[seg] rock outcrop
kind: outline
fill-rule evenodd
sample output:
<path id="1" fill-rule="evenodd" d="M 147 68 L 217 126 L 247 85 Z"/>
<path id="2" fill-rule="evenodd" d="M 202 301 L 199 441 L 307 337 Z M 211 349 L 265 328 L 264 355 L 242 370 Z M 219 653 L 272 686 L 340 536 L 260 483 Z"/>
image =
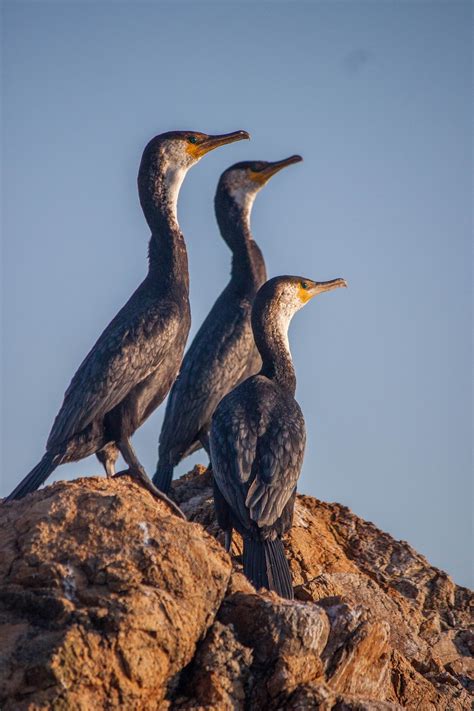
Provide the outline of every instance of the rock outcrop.
<path id="1" fill-rule="evenodd" d="M 213 516 L 211 479 L 203 468 L 197 468 L 174 484 L 174 495 L 191 522 L 181 521 L 152 496 L 127 478 L 111 480 L 91 478 L 58 483 L 0 509 L 0 707 L 4 711 L 42 710 L 65 711 L 100 709 L 157 710 L 318 709 L 322 711 L 377 711 L 397 709 L 462 711 L 471 708 L 474 641 L 469 627 L 473 596 L 404 543 L 395 540 L 338 504 L 327 504 L 305 496 L 298 496 L 294 526 L 285 544 L 296 588 L 294 603 L 253 588 L 240 571 L 241 541 L 234 540 L 232 562 L 216 538 L 221 538 Z"/>

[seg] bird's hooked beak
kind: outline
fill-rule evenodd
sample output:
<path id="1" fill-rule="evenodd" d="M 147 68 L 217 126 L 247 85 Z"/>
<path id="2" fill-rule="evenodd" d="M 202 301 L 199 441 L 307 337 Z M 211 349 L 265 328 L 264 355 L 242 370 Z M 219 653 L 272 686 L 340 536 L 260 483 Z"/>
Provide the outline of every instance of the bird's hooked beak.
<path id="1" fill-rule="evenodd" d="M 300 285 L 299 294 L 300 299 L 305 303 L 317 295 L 321 293 L 342 287 L 347 288 L 347 282 L 341 278 L 335 279 L 323 282 L 309 282 L 306 289 L 301 286 Z"/>
<path id="2" fill-rule="evenodd" d="M 269 163 L 266 167 L 258 171 L 251 171 L 251 178 L 256 182 L 262 185 L 266 183 L 271 177 L 284 168 L 291 165 L 302 161 L 304 159 L 299 155 L 294 155 L 282 160 Z"/>
<path id="3" fill-rule="evenodd" d="M 188 153 L 196 159 L 200 158 L 207 153 L 221 146 L 238 141 L 250 138 L 249 132 L 242 130 L 225 134 L 215 135 L 210 135 L 205 137 L 196 144 L 190 144 L 187 148 Z"/>

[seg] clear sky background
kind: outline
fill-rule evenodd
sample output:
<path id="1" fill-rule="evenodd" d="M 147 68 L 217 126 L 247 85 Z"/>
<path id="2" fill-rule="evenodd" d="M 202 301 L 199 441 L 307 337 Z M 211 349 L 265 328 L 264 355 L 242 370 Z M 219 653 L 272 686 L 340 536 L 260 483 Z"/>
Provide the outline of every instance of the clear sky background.
<path id="1" fill-rule="evenodd" d="M 179 220 L 189 248 L 193 335 L 228 279 L 230 255 L 218 233 L 213 213 L 213 197 L 219 174 L 233 162 L 247 159 L 276 160 L 300 152 L 305 162 L 277 175 L 255 200 L 252 231 L 266 258 L 269 275 L 295 273 L 319 280 L 342 276 L 350 288 L 320 296 L 296 316 L 289 335 L 298 378 L 297 396 L 307 421 L 308 445 L 299 491 L 341 503 L 412 545 L 464 585 L 472 582 L 471 381 L 471 123 L 471 6 L 469 2 L 355 2 L 159 2 L 3 3 L 3 433 L 3 496 L 38 462 L 67 385 L 87 350 L 145 275 L 148 232 L 137 198 L 136 175 L 143 147 L 154 134 L 176 128 L 208 132 L 251 131 L 252 141 L 225 147 L 206 157 L 187 176 L 179 202 Z M 151 475 L 154 470 L 163 405 L 135 435 L 134 446 Z M 99 463 L 94 458 L 56 470 L 54 479 L 101 473 Z M 201 452 L 178 467 L 181 473 L 205 458 Z"/>

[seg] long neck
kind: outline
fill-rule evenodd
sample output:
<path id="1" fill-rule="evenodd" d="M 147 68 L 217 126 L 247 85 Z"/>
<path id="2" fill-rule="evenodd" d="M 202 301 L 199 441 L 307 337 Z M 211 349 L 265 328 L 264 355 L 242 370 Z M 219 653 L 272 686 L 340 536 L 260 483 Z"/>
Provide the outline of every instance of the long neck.
<path id="1" fill-rule="evenodd" d="M 148 278 L 156 287 L 160 291 L 168 293 L 176 290 L 189 292 L 189 277 L 186 245 L 177 220 L 177 203 L 179 191 L 185 175 L 185 170 L 171 170 L 159 165 L 153 170 L 149 170 L 143 175 L 139 172 L 138 183 L 140 200 L 143 211 L 151 231 L 151 236 L 149 244 L 149 265 Z"/>
<path id="2" fill-rule="evenodd" d="M 296 377 L 289 346 L 288 335 L 288 327 L 292 314 L 280 310 L 275 302 L 270 301 L 261 308 L 254 308 L 252 315 L 252 325 L 255 342 L 262 359 L 262 374 L 278 383 L 284 389 L 294 396 L 296 388 Z"/>
<path id="3" fill-rule="evenodd" d="M 253 197 L 238 203 L 226 193 L 216 195 L 215 205 L 217 221 L 223 238 L 232 251 L 231 283 L 239 291 L 255 294 L 258 289 L 267 279 L 264 259 L 260 249 L 253 239 L 250 226 L 250 219 L 253 202 Z"/>

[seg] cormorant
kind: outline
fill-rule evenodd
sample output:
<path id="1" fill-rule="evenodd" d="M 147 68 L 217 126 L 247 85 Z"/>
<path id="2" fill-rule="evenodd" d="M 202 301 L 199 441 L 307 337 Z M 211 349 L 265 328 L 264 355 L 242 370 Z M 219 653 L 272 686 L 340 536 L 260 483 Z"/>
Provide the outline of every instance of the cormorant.
<path id="1" fill-rule="evenodd" d="M 211 461 L 214 478 L 214 500 L 218 522 L 226 537 L 226 549 L 230 550 L 232 530 L 236 529 L 243 537 L 243 572 L 257 588 L 265 587 L 289 599 L 293 598 L 292 580 L 281 537 L 291 527 L 297 485 L 304 454 L 306 434 L 303 416 L 295 397 L 296 379 L 288 341 L 288 327 L 293 314 L 317 294 L 347 285 L 341 278 L 322 283 L 294 276 L 280 276 L 265 282 L 256 296 L 252 311 L 252 327 L 256 345 L 261 355 L 262 367 L 259 373 L 249 378 L 224 397 L 213 416 L 210 434 Z"/>
<path id="2" fill-rule="evenodd" d="M 233 253 L 230 281 L 217 300 L 196 335 L 186 354 L 169 396 L 159 442 L 159 460 L 153 482 L 165 493 L 169 492 L 174 467 L 185 457 L 203 446 L 209 455 L 208 435 L 212 415 L 220 400 L 240 382 L 258 371 L 261 365 L 260 357 L 255 347 L 250 324 L 252 303 L 259 288 L 267 279 L 264 259 L 258 246 L 253 240 L 250 227 L 250 217 L 254 200 L 258 192 L 272 176 L 285 167 L 302 160 L 301 156 L 296 155 L 274 162 L 240 162 L 230 167 L 221 175 L 215 197 L 215 212 L 221 235 Z"/>
<path id="3" fill-rule="evenodd" d="M 177 375 L 190 326 L 189 281 L 186 246 L 177 221 L 177 202 L 179 190 L 187 171 L 207 152 L 219 146 L 249 137 L 248 133 L 241 131 L 215 136 L 189 131 L 166 132 L 153 138 L 145 148 L 138 173 L 138 187 L 140 203 L 151 232 L 148 273 L 144 280 L 104 331 L 75 374 L 65 395 L 63 404 L 54 422 L 42 460 L 11 493 L 7 500 L 17 499 L 38 488 L 59 464 L 79 460 L 95 452 L 109 476 L 113 475 L 115 461 L 120 451 L 128 466 L 130 473 L 155 495 L 165 500 L 182 516 L 181 510 L 153 485 L 133 450 L 130 439 L 135 431 L 163 400 Z"/>

